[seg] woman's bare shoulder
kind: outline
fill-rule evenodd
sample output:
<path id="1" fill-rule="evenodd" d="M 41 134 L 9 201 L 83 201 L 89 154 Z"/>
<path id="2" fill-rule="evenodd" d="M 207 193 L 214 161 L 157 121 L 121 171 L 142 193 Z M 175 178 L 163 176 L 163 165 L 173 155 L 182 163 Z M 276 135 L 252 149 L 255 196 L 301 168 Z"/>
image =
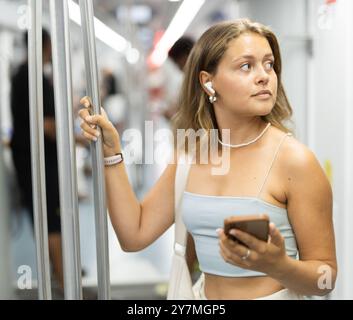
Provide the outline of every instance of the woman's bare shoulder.
<path id="1" fill-rule="evenodd" d="M 279 160 L 282 169 L 286 174 L 288 176 L 296 175 L 301 176 L 316 174 L 320 171 L 322 172 L 321 166 L 313 151 L 307 146 L 301 142 L 292 135 L 286 137 L 281 147 L 279 154 Z"/>
<path id="2" fill-rule="evenodd" d="M 289 157 L 286 160 L 292 159 L 305 158 L 309 157 L 312 152 L 306 145 L 302 143 L 297 139 L 296 139 L 294 135 L 289 133 L 287 137 L 285 137 L 286 133 L 283 131 L 273 126 L 269 131 L 268 139 L 265 143 L 272 149 L 277 147 L 281 142 L 284 138 L 284 140 L 281 146 L 279 154 L 283 157 Z"/>
<path id="3" fill-rule="evenodd" d="M 285 137 L 285 132 L 275 127 L 271 127 L 271 129 L 269 132 L 268 138 L 265 142 L 272 154 L 276 149 L 282 141 L 282 143 L 277 156 L 276 163 L 280 165 L 281 168 L 290 171 L 304 169 L 309 169 L 319 164 L 313 152 L 304 144 L 297 139 L 292 135 Z"/>

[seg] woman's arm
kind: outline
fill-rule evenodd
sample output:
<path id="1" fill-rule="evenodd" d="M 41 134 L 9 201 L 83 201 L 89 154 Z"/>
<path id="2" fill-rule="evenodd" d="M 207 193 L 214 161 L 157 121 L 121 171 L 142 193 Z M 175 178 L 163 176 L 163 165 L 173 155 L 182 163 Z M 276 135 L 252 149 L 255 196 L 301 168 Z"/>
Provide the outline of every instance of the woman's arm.
<path id="1" fill-rule="evenodd" d="M 167 230 L 174 223 L 174 184 L 176 168 L 176 164 L 169 164 L 160 178 L 141 203 L 137 199 L 128 179 L 124 162 L 115 165 L 105 167 L 105 176 L 107 203 L 111 221 L 121 246 L 124 251 L 137 251 L 141 250 L 149 245 Z M 98 115 L 90 116 L 88 110 L 90 103 L 89 99 L 83 98 L 80 102 L 87 107 L 80 110 L 79 114 L 83 121 L 81 125 L 85 138 L 90 141 L 94 140 L 98 130 L 93 126 L 97 125 L 102 128 L 103 136 L 104 157 L 108 157 L 121 152 L 121 148 L 118 133 L 103 110 L 102 115 Z"/>
<path id="2" fill-rule="evenodd" d="M 221 254 L 227 262 L 243 268 L 264 272 L 281 283 L 285 287 L 304 295 L 325 295 L 334 289 L 337 271 L 334 234 L 332 216 L 332 191 L 327 179 L 314 155 L 304 146 L 291 138 L 291 142 L 284 145 L 280 153 L 279 162 L 284 164 L 281 170 L 281 174 L 286 180 L 284 188 L 286 191 L 288 216 L 296 237 L 300 260 L 295 260 L 286 255 L 284 239 L 277 228 L 271 223 L 270 232 L 271 239 L 268 243 L 259 240 L 247 233 L 236 230 L 235 236 L 248 247 L 243 246 L 227 238 L 221 229 L 219 233 Z M 247 260 L 242 260 L 241 257 L 247 256 L 248 248 L 252 251 Z"/>
<path id="3" fill-rule="evenodd" d="M 167 168 L 154 186 L 145 197 L 140 204 L 128 180 L 124 164 L 121 163 L 116 166 L 106 167 L 105 172 L 106 189 L 109 212 L 112 224 L 119 240 L 121 246 L 124 251 L 137 251 L 141 250 L 149 245 L 165 232 L 174 223 L 174 182 L 176 166 L 170 163 Z"/>
<path id="4" fill-rule="evenodd" d="M 279 269 L 274 272 L 273 277 L 280 281 L 284 286 L 306 295 L 326 295 L 334 288 L 337 270 L 334 233 L 332 215 L 332 192 L 331 187 L 319 163 L 311 151 L 291 138 L 292 142 L 288 144 L 283 153 L 285 163 L 287 163 L 284 174 L 286 178 L 287 204 L 288 215 L 296 237 L 300 257 L 299 261 L 287 257 L 285 261 Z"/>

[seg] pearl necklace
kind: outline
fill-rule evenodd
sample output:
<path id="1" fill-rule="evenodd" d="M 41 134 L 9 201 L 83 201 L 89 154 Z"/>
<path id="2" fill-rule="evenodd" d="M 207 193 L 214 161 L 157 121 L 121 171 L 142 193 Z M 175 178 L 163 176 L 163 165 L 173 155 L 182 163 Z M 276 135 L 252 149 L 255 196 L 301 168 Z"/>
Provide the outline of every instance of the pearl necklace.
<path id="1" fill-rule="evenodd" d="M 218 137 L 218 141 L 221 145 L 233 148 L 237 148 L 249 145 L 256 142 L 257 140 L 261 138 L 271 125 L 271 123 L 268 123 L 266 127 L 264 129 L 260 134 L 259 136 L 258 136 L 254 139 L 246 143 L 238 144 L 232 145 L 234 144 L 229 144 L 222 142 Z"/>

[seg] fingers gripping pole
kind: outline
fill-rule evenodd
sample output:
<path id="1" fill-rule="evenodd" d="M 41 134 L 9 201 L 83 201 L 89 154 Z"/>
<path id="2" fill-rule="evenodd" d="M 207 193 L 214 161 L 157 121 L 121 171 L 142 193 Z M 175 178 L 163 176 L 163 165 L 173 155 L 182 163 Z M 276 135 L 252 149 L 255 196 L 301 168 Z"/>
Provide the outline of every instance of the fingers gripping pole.
<path id="1" fill-rule="evenodd" d="M 43 112 L 43 94 L 42 61 L 42 0 L 28 0 L 28 7 L 30 11 L 31 23 L 28 32 L 28 61 L 30 112 L 31 159 L 32 175 L 33 197 L 34 224 L 38 281 L 38 295 L 40 300 L 51 300 L 50 270 L 48 244 L 47 216 L 46 195 L 45 168 L 44 151 L 44 135 Z"/>
<path id="2" fill-rule="evenodd" d="M 98 299 L 110 299 L 109 259 L 107 219 L 107 213 L 105 195 L 105 188 L 102 139 L 100 137 L 96 143 L 91 143 L 93 173 L 94 193 L 96 236 L 97 268 L 98 274 Z M 100 104 L 98 74 L 95 37 L 93 5 L 91 0 L 79 0 L 82 24 L 85 63 L 87 90 L 88 96 L 92 97 L 93 111 L 94 114 L 100 114 Z"/>
<path id="3" fill-rule="evenodd" d="M 64 274 L 65 299 L 82 299 L 80 250 L 79 235 L 78 205 L 76 172 L 76 163 L 74 139 L 74 127 L 72 101 L 72 86 L 68 11 L 68 5 L 67 0 L 50 0 L 53 66 L 54 82 L 57 146 L 58 154 L 61 220 Z"/>

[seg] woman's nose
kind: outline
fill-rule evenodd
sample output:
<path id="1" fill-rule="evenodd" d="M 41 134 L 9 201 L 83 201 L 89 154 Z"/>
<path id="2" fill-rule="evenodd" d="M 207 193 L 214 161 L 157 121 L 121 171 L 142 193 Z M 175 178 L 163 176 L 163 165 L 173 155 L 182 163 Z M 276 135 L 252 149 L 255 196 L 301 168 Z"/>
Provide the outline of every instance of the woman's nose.
<path id="1" fill-rule="evenodd" d="M 256 81 L 258 83 L 268 83 L 270 77 L 269 76 L 269 75 L 264 68 L 259 68 L 260 70 L 259 69 Z"/>
<path id="2" fill-rule="evenodd" d="M 259 83 L 267 83 L 269 80 L 269 75 L 267 71 L 262 65 L 257 68 L 256 82 Z"/>

